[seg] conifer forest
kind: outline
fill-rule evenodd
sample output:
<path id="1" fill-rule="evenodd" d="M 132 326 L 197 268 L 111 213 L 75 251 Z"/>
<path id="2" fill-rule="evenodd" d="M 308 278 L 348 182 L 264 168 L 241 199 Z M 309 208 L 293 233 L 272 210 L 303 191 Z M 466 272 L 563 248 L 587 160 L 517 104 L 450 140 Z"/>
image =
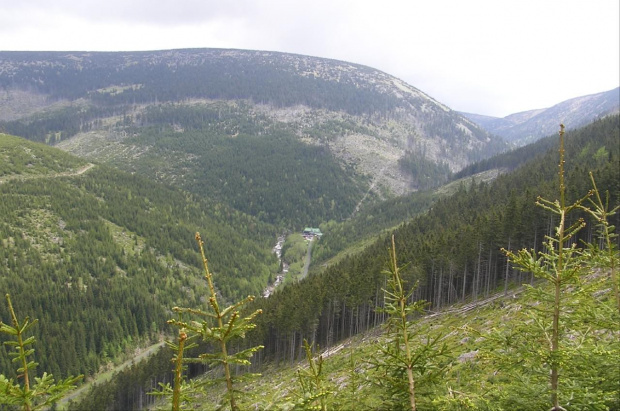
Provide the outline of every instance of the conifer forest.
<path id="1" fill-rule="evenodd" d="M 0 103 L 0 410 L 620 410 L 620 237 L 620 114 L 606 114 L 584 126 L 571 128 L 558 123 L 557 132 L 518 148 L 386 73 L 355 64 L 289 54 L 188 49 L 171 52 L 65 54 L 53 52 L 0 52 L 0 90 L 15 99 L 28 95 L 33 103 L 19 116 Z"/>

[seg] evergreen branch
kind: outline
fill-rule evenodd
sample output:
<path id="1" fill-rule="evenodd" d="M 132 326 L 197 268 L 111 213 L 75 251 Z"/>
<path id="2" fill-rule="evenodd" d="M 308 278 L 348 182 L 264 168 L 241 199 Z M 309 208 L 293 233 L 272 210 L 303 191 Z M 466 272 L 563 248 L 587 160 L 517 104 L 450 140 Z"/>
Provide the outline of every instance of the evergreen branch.
<path id="1" fill-rule="evenodd" d="M 560 203 L 558 200 L 550 201 L 543 198 L 539 196 L 534 204 L 542 208 L 555 214 L 561 214 L 561 210 Z"/>
<path id="2" fill-rule="evenodd" d="M 4 375 L 0 375 L 0 404 L 19 405 L 23 411 L 32 411 L 53 405 L 68 391 L 73 389 L 75 385 L 83 376 L 71 377 L 55 383 L 52 375 L 45 373 L 40 378 L 36 377 L 31 385 L 30 372 L 38 365 L 35 361 L 27 359 L 36 351 L 32 348 L 28 349 L 24 348 L 35 343 L 35 338 L 31 336 L 24 339 L 24 333 L 37 324 L 37 320 L 30 321 L 28 317 L 20 324 L 11 302 L 10 295 L 6 293 L 6 298 L 12 322 L 12 327 L 0 322 L 0 331 L 14 337 L 16 341 L 6 341 L 6 345 L 14 347 L 14 351 L 8 354 L 13 357 L 12 361 L 21 365 L 17 368 L 18 380 L 23 378 L 23 385 L 8 380 Z"/>
<path id="3" fill-rule="evenodd" d="M 242 306 L 250 302 L 254 301 L 255 297 L 253 296 L 249 296 L 244 299 L 228 307 L 221 312 L 221 317 L 223 317 L 227 316 L 229 312 L 233 311 Z"/>
<path id="4" fill-rule="evenodd" d="M 218 318 L 213 314 L 199 309 L 189 308 L 185 308 L 175 307 L 174 306 L 173 311 L 180 313 L 186 313 L 198 315 L 204 317 Z"/>

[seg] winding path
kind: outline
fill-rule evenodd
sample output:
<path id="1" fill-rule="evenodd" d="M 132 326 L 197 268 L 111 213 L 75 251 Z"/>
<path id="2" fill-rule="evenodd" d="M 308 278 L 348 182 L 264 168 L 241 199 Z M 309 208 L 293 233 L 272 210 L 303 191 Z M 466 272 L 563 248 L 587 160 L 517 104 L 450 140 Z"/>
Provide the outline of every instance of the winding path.
<path id="1" fill-rule="evenodd" d="M 42 174 L 26 175 L 20 174 L 12 175 L 0 178 L 0 184 L 8 181 L 15 180 L 25 180 L 47 178 L 69 177 L 81 175 L 93 168 L 96 165 L 92 163 L 88 163 L 88 164 L 75 171 L 59 172 L 60 173 Z"/>
<path id="2" fill-rule="evenodd" d="M 76 399 L 85 394 L 95 384 L 104 382 L 111 379 L 114 375 L 122 370 L 147 358 L 165 345 L 165 341 L 160 341 L 144 349 L 137 355 L 133 357 L 109 371 L 103 373 L 98 376 L 95 376 L 94 380 L 85 382 L 67 395 L 58 401 L 57 406 L 61 409 L 65 409 L 69 402 Z"/>

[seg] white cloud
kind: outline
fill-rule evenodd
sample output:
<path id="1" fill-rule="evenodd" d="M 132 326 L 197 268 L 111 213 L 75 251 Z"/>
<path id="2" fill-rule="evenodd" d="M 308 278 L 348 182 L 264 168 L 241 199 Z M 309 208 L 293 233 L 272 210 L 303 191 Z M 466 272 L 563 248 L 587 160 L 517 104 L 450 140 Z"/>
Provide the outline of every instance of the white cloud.
<path id="1" fill-rule="evenodd" d="M 615 0 L 502 0 L 435 0 L 381 1 L 319 0 L 305 2 L 288 0 L 148 0 L 54 0 L 32 0 L 26 1 L 0 0 L 0 50 L 145 50 L 196 47 L 218 47 L 283 51 L 345 60 L 374 67 L 399 77 L 455 109 L 493 115 L 505 115 L 522 110 L 545 107 L 572 97 L 608 90 L 618 86 L 620 51 L 619 1 Z"/>

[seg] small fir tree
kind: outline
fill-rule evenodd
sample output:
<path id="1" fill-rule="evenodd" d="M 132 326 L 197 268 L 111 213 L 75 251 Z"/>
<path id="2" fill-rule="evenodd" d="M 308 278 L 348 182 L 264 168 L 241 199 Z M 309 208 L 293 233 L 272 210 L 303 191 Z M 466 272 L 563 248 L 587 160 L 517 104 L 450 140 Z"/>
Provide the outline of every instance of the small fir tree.
<path id="1" fill-rule="evenodd" d="M 574 236 L 586 225 L 582 218 L 573 218 L 574 223 L 569 223 L 572 214 L 579 210 L 586 210 L 583 204 L 596 190 L 590 192 L 572 204 L 566 204 L 564 174 L 564 126 L 561 124 L 559 147 L 559 199 L 554 201 L 538 198 L 536 204 L 555 215 L 558 222 L 553 236 L 547 236 L 540 252 L 524 249 L 515 253 L 503 250 L 513 264 L 520 270 L 533 273 L 535 277 L 541 280 L 540 286 L 526 285 L 526 301 L 530 301 L 526 313 L 528 320 L 516 324 L 511 328 L 498 331 L 491 336 L 500 346 L 497 356 L 491 355 L 498 365 L 498 371 L 510 377 L 508 386 L 500 384 L 491 394 L 507 407 L 537 409 L 543 407 L 547 397 L 553 411 L 565 410 L 564 405 L 579 407 L 586 404 L 593 409 L 604 408 L 613 392 L 606 389 L 603 377 L 598 384 L 592 379 L 593 368 L 599 361 L 618 364 L 609 357 L 611 350 L 601 350 L 598 338 L 592 338 L 592 307 L 598 303 L 593 301 L 591 285 L 583 280 L 587 273 L 586 254 L 578 246 Z M 543 382 L 546 378 L 549 383 L 545 386 Z"/>
<path id="2" fill-rule="evenodd" d="M 331 393 L 324 380 L 323 369 L 324 360 L 321 354 L 316 359 L 313 355 L 312 348 L 305 338 L 303 344 L 308 364 L 308 367 L 299 367 L 297 370 L 299 389 L 294 395 L 297 397 L 293 399 L 293 403 L 288 403 L 284 405 L 286 409 L 299 410 L 314 410 L 327 411 L 326 399 Z"/>
<path id="3" fill-rule="evenodd" d="M 176 352 L 174 359 L 175 365 L 175 378 L 174 387 L 164 386 L 162 391 L 153 394 L 171 396 L 173 411 L 179 410 L 181 399 L 190 403 L 192 394 L 196 393 L 199 388 L 198 384 L 186 383 L 182 377 L 184 364 L 199 362 L 214 366 L 222 366 L 224 373 L 223 380 L 226 384 L 226 393 L 223 399 L 232 411 L 239 411 L 238 399 L 240 393 L 235 388 L 235 384 L 241 380 L 256 376 L 258 374 L 248 374 L 241 376 L 234 376 L 231 369 L 231 365 L 238 365 L 247 366 L 251 364 L 249 359 L 264 346 L 256 346 L 231 354 L 230 342 L 236 339 L 244 338 L 247 332 L 255 327 L 253 320 L 263 310 L 257 310 L 246 316 L 241 314 L 242 308 L 255 298 L 249 295 L 246 299 L 222 309 L 219 304 L 216 291 L 204 249 L 204 243 L 199 233 L 194 236 L 200 249 L 206 279 L 210 290 L 209 311 L 205 311 L 198 309 L 174 307 L 174 311 L 180 315 L 178 320 L 169 320 L 168 323 L 177 326 L 179 330 L 178 344 L 172 345 Z M 212 343 L 216 349 L 214 353 L 205 353 L 196 358 L 183 358 L 184 351 L 188 348 L 185 344 L 189 339 L 196 336 L 206 343 Z M 184 320 L 184 316 L 191 316 L 200 320 Z M 211 382 L 221 381 L 221 378 Z"/>
<path id="4" fill-rule="evenodd" d="M 6 405 L 26 411 L 32 411 L 50 407 L 65 395 L 69 390 L 73 389 L 82 376 L 70 377 L 56 382 L 51 374 L 44 372 L 41 377 L 34 377 L 34 383 L 31 379 L 37 363 L 32 360 L 35 351 L 32 347 L 35 342 L 34 336 L 26 337 L 28 331 L 38 322 L 36 319 L 32 321 L 27 317 L 20 323 L 13 308 L 9 294 L 5 294 L 11 318 L 11 325 L 0 322 L 0 332 L 9 335 L 14 340 L 4 342 L 5 345 L 14 347 L 14 351 L 9 354 L 18 365 L 17 373 L 22 382 L 16 382 L 0 374 L 0 405 Z"/>
<path id="5" fill-rule="evenodd" d="M 609 223 L 609 218 L 615 215 L 620 208 L 620 206 L 616 206 L 610 210 L 609 207 L 609 192 L 606 193 L 605 202 L 603 200 L 591 171 L 589 175 L 592 183 L 593 198 L 588 198 L 591 207 L 581 207 L 595 219 L 597 225 L 599 237 L 602 247 L 598 247 L 594 244 L 587 244 L 587 253 L 589 260 L 597 266 L 608 268 L 610 275 L 616 308 L 620 315 L 620 286 L 618 280 L 617 270 L 619 257 L 616 245 L 617 234 L 615 234 L 615 226 Z"/>
<path id="6" fill-rule="evenodd" d="M 394 236 L 392 236 L 392 245 L 390 253 L 389 268 L 385 273 L 388 277 L 387 282 L 387 288 L 384 292 L 385 298 L 385 306 L 382 310 L 389 315 L 385 325 L 388 339 L 386 346 L 379 346 L 379 354 L 369 361 L 374 368 L 375 383 L 387 390 L 388 397 L 383 405 L 391 409 L 409 409 L 413 411 L 417 409 L 417 392 L 421 386 L 427 388 L 438 381 L 445 372 L 445 368 L 447 364 L 447 346 L 440 342 L 441 336 L 433 333 L 430 327 L 412 327 L 411 315 L 422 312 L 427 303 L 421 299 L 410 304 L 411 297 L 415 287 L 407 291 L 397 262 Z"/>

